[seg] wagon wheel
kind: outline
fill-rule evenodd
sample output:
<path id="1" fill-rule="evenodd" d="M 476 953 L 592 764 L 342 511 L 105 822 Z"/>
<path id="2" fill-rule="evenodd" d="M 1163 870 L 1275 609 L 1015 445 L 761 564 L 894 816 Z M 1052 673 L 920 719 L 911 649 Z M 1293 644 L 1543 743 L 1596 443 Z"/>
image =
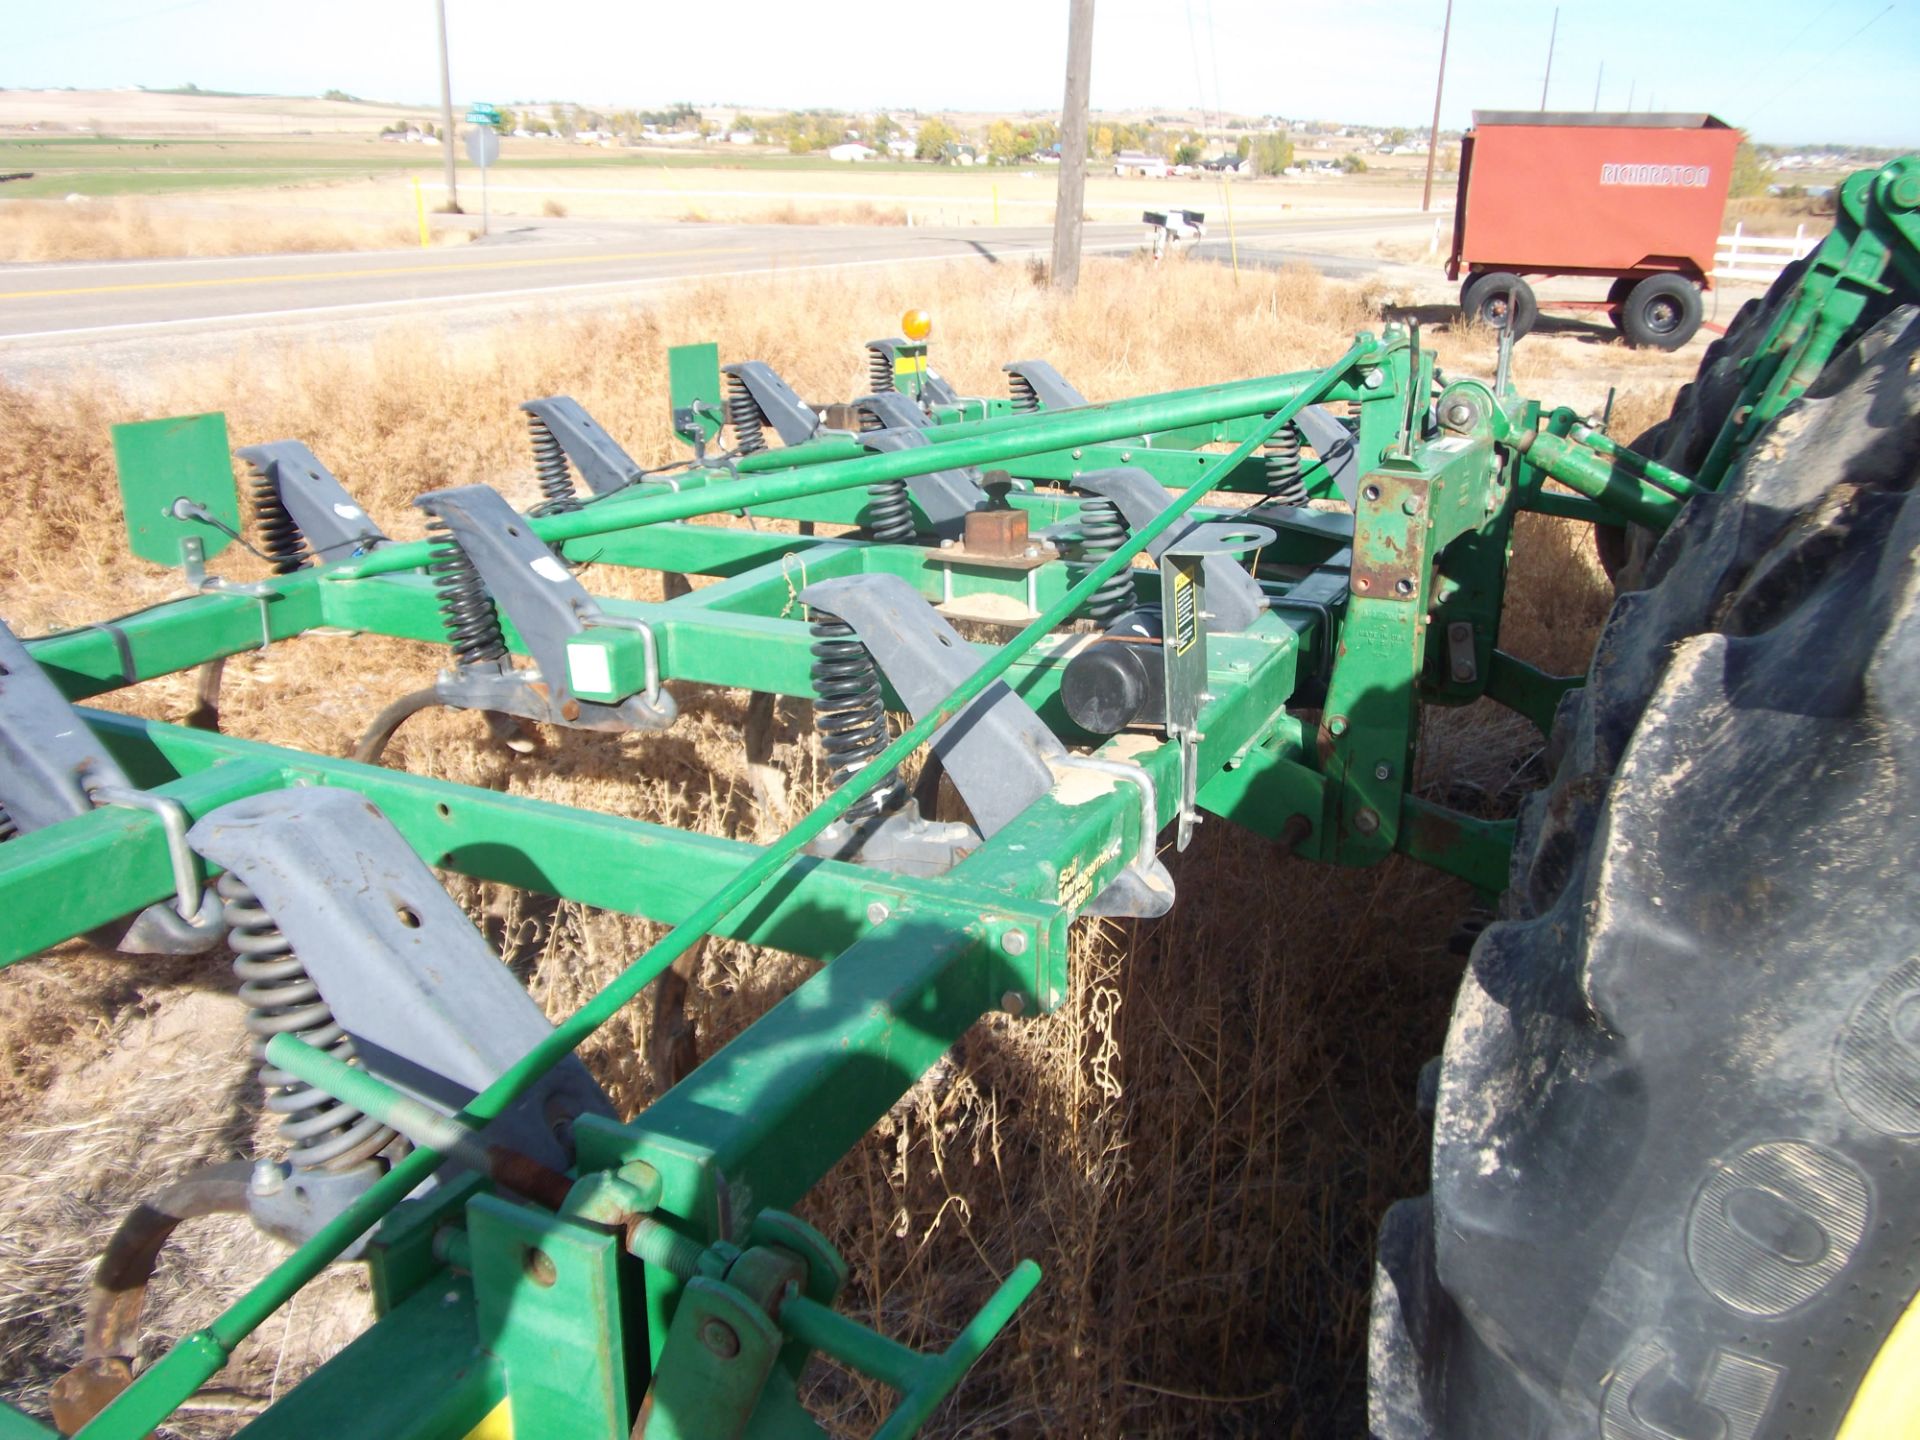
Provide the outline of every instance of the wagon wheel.
<path id="1" fill-rule="evenodd" d="M 1494 329 L 1509 329 L 1516 340 L 1531 332 L 1538 318 L 1538 305 L 1533 291 L 1523 278 L 1507 272 L 1490 272 L 1475 279 L 1466 289 L 1464 308 L 1468 323 L 1485 325 Z"/>
<path id="2" fill-rule="evenodd" d="M 1676 274 L 1650 276 L 1633 287 L 1620 307 L 1619 329 L 1634 346 L 1672 351 L 1679 348 L 1698 331 L 1703 315 L 1701 292 L 1691 283 Z"/>

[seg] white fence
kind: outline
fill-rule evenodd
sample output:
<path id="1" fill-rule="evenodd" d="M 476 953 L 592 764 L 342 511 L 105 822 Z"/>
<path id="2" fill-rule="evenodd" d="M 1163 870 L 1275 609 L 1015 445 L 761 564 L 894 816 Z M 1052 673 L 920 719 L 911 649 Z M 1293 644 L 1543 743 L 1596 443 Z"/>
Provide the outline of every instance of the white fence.
<path id="1" fill-rule="evenodd" d="M 1797 226 L 1794 237 L 1745 236 L 1742 224 L 1736 223 L 1733 234 L 1719 236 L 1717 242 L 1722 248 L 1714 257 L 1714 279 L 1740 279 L 1770 282 L 1788 265 L 1812 252 L 1821 242 L 1825 235 L 1808 236 L 1804 224 Z"/>

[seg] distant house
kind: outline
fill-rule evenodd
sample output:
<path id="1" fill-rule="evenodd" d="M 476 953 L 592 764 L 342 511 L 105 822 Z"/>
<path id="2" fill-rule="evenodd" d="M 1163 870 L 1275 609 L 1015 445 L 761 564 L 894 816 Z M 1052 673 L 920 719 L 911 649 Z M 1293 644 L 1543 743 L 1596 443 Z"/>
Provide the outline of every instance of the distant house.
<path id="1" fill-rule="evenodd" d="M 878 152 L 863 143 L 855 142 L 848 142 L 829 148 L 826 153 L 830 160 L 844 162 L 858 162 L 874 159 Z"/>
<path id="2" fill-rule="evenodd" d="M 754 143 L 754 133 L 746 130 L 736 130 L 731 132 L 726 136 L 728 143 L 735 145 L 747 146 Z"/>
<path id="3" fill-rule="evenodd" d="M 896 137 L 885 143 L 888 154 L 896 158 L 913 159 L 917 150 L 917 143 L 915 139 L 908 137 Z"/>
<path id="4" fill-rule="evenodd" d="M 1168 162 L 1163 158 L 1140 152 L 1124 151 L 1114 155 L 1114 174 L 1121 177 L 1166 178 L 1170 172 Z"/>

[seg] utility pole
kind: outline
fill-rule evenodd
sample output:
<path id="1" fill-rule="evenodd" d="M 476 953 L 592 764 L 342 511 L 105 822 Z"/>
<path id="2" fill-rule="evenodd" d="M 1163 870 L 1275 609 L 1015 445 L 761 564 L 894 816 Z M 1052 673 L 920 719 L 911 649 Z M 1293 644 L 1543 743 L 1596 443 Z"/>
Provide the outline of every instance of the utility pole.
<path id="1" fill-rule="evenodd" d="M 1602 83 L 1604 78 L 1604 62 L 1602 61 L 1599 66 L 1596 82 L 1592 109 L 1597 112 L 1599 107 Z"/>
<path id="2" fill-rule="evenodd" d="M 441 139 L 443 154 L 447 211 L 460 214 L 457 192 L 454 146 L 455 140 L 452 106 L 446 16 L 446 0 L 435 0 L 438 28 L 441 89 L 441 105 L 443 121 Z"/>
<path id="3" fill-rule="evenodd" d="M 1557 26 L 1559 7 L 1556 5 L 1553 16 L 1545 74 L 1543 81 L 1540 109 L 1546 111 L 1554 49 L 1557 38 Z"/>
<path id="4" fill-rule="evenodd" d="M 1052 288 L 1071 293 L 1077 286 L 1081 254 L 1082 221 L 1089 142 L 1089 99 L 1094 0 L 1070 0 L 1069 32 L 1063 109 L 1061 162 L 1053 240 L 1051 276 Z"/>
<path id="5" fill-rule="evenodd" d="M 1439 125 L 1453 0 L 1447 0 L 1432 123 L 1429 136 L 1429 152 L 1423 192 L 1422 212 L 1430 211 L 1435 167 L 1439 145 Z"/>

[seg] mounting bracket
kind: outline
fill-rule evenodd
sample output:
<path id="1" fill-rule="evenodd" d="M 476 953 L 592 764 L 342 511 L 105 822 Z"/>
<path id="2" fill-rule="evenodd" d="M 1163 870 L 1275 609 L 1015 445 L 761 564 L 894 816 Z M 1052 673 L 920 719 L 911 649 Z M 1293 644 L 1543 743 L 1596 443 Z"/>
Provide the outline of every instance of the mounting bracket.
<path id="1" fill-rule="evenodd" d="M 289 550 L 277 566 L 284 572 L 298 567 L 309 553 L 319 565 L 360 555 L 389 539 L 305 443 L 294 439 L 237 448 L 235 455 L 249 464 L 255 474 L 255 505 L 259 509 L 263 491 L 270 495 L 297 530 L 302 550 Z"/>
<path id="2" fill-rule="evenodd" d="M 214 810 L 187 833 L 196 852 L 235 874 L 256 896 L 353 1042 L 357 1059 L 369 1073 L 447 1114 L 462 1107 L 551 1032 L 546 1017 L 391 823 L 365 798 L 349 790 L 305 786 L 253 796 Z M 484 1139 L 561 1170 L 572 1162 L 571 1123 L 583 1113 L 614 1117 L 613 1107 L 577 1057 L 568 1057 L 480 1134 Z"/>
<path id="3" fill-rule="evenodd" d="M 584 729 L 614 731 L 666 729 L 678 716 L 672 696 L 659 686 L 657 645 L 643 622 L 607 615 L 561 560 L 497 492 L 482 484 L 426 493 L 415 502 L 442 520 L 473 566 L 494 603 L 514 627 L 535 662 L 537 674 L 510 668 L 470 667 L 443 672 L 434 687 L 441 704 L 502 712 L 524 719 Z M 595 629 L 640 631 L 648 665 L 646 690 L 612 703 L 581 699 L 577 690 L 595 688 L 601 674 L 575 676 L 573 642 Z"/>

